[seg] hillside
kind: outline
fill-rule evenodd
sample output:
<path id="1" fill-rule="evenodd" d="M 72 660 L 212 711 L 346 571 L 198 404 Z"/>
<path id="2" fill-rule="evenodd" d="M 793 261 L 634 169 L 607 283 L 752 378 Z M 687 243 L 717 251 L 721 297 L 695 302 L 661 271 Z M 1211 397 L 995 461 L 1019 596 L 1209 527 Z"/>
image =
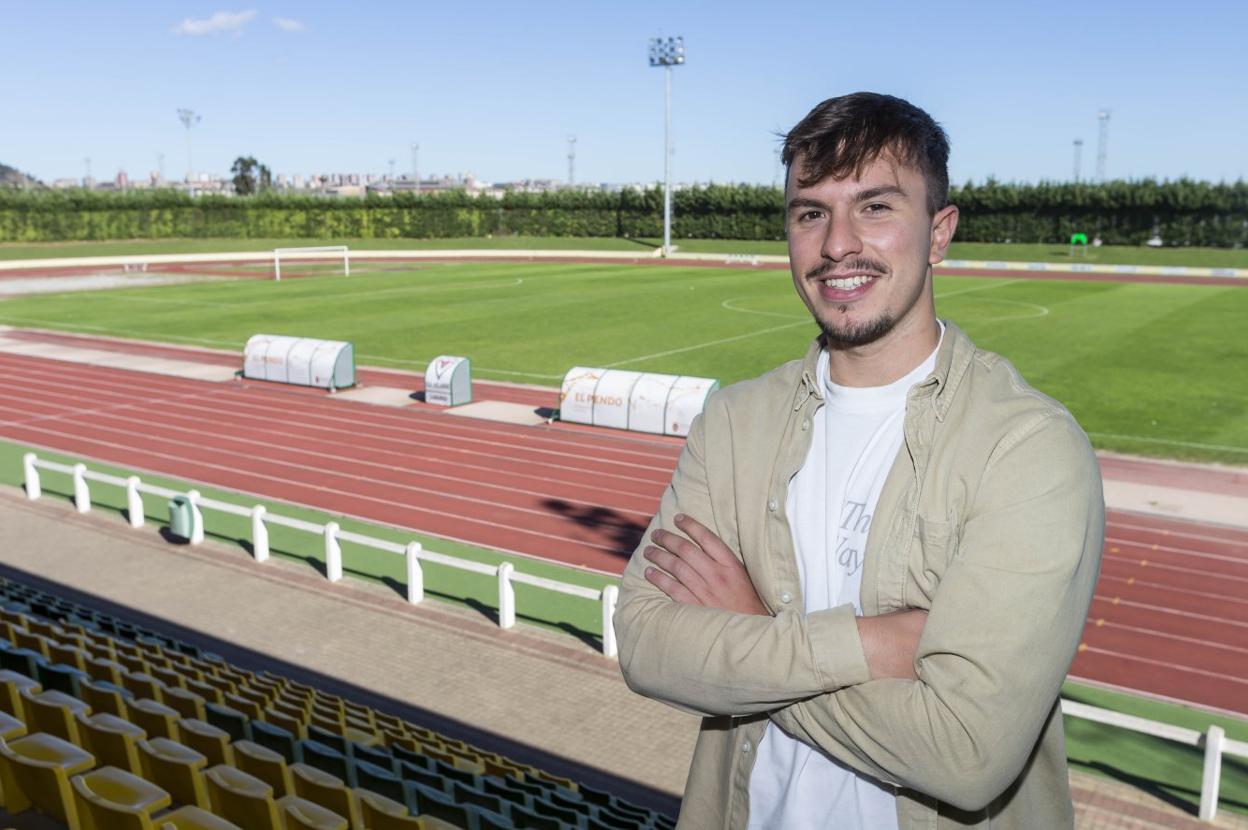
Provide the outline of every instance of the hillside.
<path id="1" fill-rule="evenodd" d="M 23 187 L 41 187 L 42 183 L 35 179 L 10 166 L 0 163 L 0 187 L 6 186 Z"/>

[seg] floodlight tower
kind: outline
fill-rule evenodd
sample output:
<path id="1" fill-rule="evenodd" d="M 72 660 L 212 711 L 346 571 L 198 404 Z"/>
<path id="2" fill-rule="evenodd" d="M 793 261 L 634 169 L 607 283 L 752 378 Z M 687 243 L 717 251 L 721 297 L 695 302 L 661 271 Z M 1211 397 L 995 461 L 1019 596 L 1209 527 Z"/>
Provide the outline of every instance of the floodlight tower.
<path id="1" fill-rule="evenodd" d="M 414 183 L 414 193 L 420 193 L 420 180 L 418 170 L 418 163 L 419 143 L 411 143 L 412 173 Z"/>
<path id="2" fill-rule="evenodd" d="M 575 135 L 569 135 L 567 140 L 568 144 L 568 186 L 571 187 L 575 184 L 575 146 L 577 139 Z"/>
<path id="3" fill-rule="evenodd" d="M 83 182 L 83 186 L 87 188 L 91 187 L 92 183 L 91 166 L 91 158 L 88 156 L 84 158 L 85 173 Z"/>
<path id="4" fill-rule="evenodd" d="M 389 172 L 389 181 L 392 182 L 394 181 L 394 176 L 396 160 L 395 158 L 391 158 L 388 160 Z"/>
<path id="5" fill-rule="evenodd" d="M 670 232 L 671 228 L 671 109 L 672 67 L 685 64 L 686 55 L 682 36 L 664 38 L 652 38 L 649 43 L 649 64 L 653 67 L 663 67 L 665 76 L 665 142 L 664 165 L 664 232 L 662 253 L 665 258 L 671 254 Z"/>
<path id="6" fill-rule="evenodd" d="M 1098 182 L 1103 183 L 1106 177 L 1107 163 L 1107 149 L 1109 122 L 1111 114 L 1110 109 L 1101 109 L 1097 114 L 1099 126 L 1097 157 L 1097 169 L 1096 173 Z"/>
<path id="7" fill-rule="evenodd" d="M 1080 137 L 1073 140 L 1073 180 L 1076 184 L 1080 181 L 1081 173 L 1081 157 L 1083 141 Z"/>
<path id="8" fill-rule="evenodd" d="M 191 145 L 191 128 L 202 120 L 202 116 L 189 109 L 183 108 L 178 108 L 177 113 L 179 118 L 186 130 L 187 158 L 187 170 L 186 179 L 188 183 L 193 181 L 193 171 Z"/>

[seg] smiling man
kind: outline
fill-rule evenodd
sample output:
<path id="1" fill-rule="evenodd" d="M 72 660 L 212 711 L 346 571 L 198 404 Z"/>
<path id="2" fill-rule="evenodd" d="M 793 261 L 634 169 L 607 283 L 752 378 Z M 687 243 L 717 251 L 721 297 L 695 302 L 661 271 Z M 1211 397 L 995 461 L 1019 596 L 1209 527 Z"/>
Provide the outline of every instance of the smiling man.
<path id="1" fill-rule="evenodd" d="M 658 514 L 626 569 L 615 621 L 624 676 L 635 691 L 704 716 L 680 816 L 680 828 L 887 830 L 891 828 L 1059 828 L 1073 826 L 1058 693 L 1076 648 L 1096 578 L 1105 527 L 1099 469 L 1085 436 L 1063 406 L 1030 388 L 1005 359 L 977 348 L 954 324 L 935 317 L 932 266 L 941 261 L 957 227 L 958 209 L 948 203 L 947 136 L 925 112 L 895 97 L 862 92 L 822 102 L 785 139 L 787 233 L 793 282 L 822 332 L 803 358 L 714 395 L 696 420 Z"/>

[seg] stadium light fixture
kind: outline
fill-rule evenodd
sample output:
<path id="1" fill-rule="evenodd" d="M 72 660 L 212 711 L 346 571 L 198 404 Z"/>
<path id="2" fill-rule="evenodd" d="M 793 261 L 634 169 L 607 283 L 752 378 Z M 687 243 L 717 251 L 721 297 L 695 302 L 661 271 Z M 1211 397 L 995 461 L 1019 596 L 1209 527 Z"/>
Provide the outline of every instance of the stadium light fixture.
<path id="1" fill-rule="evenodd" d="M 670 256 L 671 250 L 670 232 L 671 228 L 671 131 L 672 67 L 686 63 L 686 51 L 682 36 L 663 38 L 652 38 L 649 42 L 649 66 L 654 67 L 663 67 L 665 77 L 665 132 L 664 173 L 664 231 L 662 252 L 664 257 Z"/>
<path id="2" fill-rule="evenodd" d="M 420 180 L 418 168 L 419 143 L 411 143 L 412 173 L 414 184 L 414 193 L 420 194 Z"/>
<path id="3" fill-rule="evenodd" d="M 186 181 L 189 183 L 193 182 L 193 171 L 191 145 L 191 128 L 202 120 L 202 116 L 189 109 L 183 108 L 178 108 L 177 113 L 179 118 L 186 130 L 187 158 L 187 168 Z"/>

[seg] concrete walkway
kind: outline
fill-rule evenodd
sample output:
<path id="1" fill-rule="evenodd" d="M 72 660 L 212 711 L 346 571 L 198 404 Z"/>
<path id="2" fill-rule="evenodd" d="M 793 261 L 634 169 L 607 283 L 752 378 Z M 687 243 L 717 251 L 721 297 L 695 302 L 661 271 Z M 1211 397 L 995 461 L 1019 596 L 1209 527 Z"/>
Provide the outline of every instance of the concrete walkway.
<path id="1" fill-rule="evenodd" d="M 569 637 L 524 626 L 504 633 L 484 614 L 431 601 L 410 607 L 393 591 L 352 581 L 331 585 L 307 566 L 272 560 L 260 566 L 236 548 L 211 542 L 194 548 L 168 543 L 156 530 L 133 531 L 114 514 L 76 514 L 69 504 L 51 499 L 28 503 L 17 488 L 0 488 L 0 573 L 150 626 L 215 651 L 245 667 L 275 671 L 395 713 L 480 746 L 620 794 L 629 799 L 672 814 L 676 810 L 696 732 L 696 719 L 632 694 L 623 683 L 616 664 Z M 1210 828 L 1172 805 L 1126 784 L 1077 773 L 1071 775 L 1080 828 L 1187 829 Z M 1222 812 L 1215 827 L 1248 829 L 1248 819 Z"/>

